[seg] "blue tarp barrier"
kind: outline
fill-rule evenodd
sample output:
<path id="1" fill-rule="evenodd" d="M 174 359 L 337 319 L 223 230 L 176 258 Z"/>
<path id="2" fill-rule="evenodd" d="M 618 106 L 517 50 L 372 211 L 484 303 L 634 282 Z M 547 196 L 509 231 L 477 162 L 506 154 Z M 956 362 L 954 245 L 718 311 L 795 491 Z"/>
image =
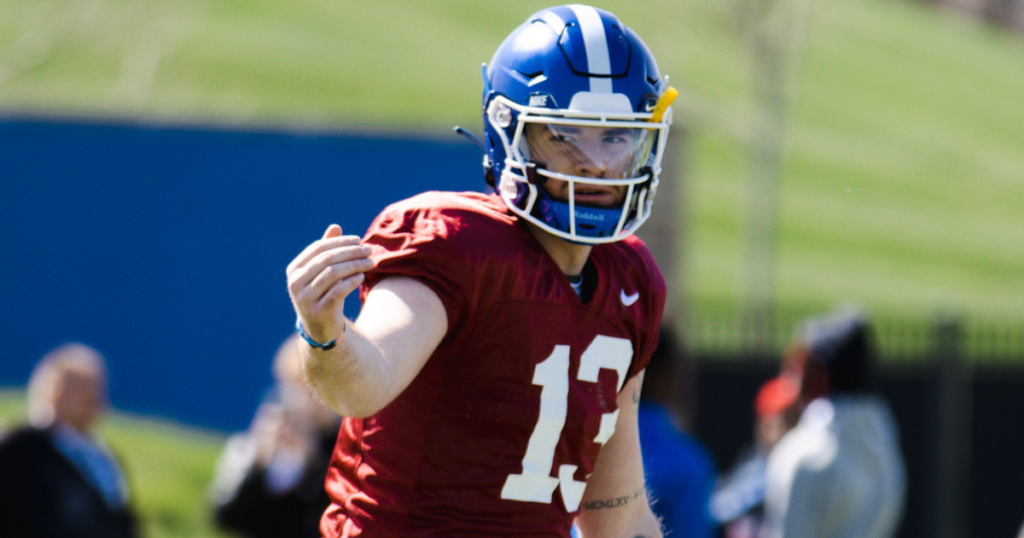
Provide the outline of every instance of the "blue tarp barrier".
<path id="1" fill-rule="evenodd" d="M 223 430 L 244 429 L 271 378 L 270 363 L 277 346 L 291 331 L 295 320 L 287 295 L 284 268 L 291 259 L 335 221 L 349 233 L 363 234 L 373 217 L 389 203 L 428 190 L 484 190 L 479 148 L 443 132 L 435 139 L 395 136 L 241 131 L 211 129 L 0 119 L 0 382 L 0 386 L 24 386 L 37 359 L 54 346 L 73 339 L 94 346 L 107 357 L 111 375 L 111 399 L 114 407 Z M 346 314 L 355 315 L 359 303 L 355 293 L 346 302 Z"/>

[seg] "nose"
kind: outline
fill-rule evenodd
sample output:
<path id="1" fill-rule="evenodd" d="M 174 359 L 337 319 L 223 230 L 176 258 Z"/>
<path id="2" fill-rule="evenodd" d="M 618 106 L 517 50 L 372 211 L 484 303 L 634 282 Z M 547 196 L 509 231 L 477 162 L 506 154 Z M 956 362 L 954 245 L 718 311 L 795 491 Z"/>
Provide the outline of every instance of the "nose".
<path id="1" fill-rule="evenodd" d="M 586 154 L 581 154 L 575 163 L 575 172 L 577 176 L 595 178 L 606 178 L 608 170 L 608 164 L 606 159 L 600 159 L 600 162 Z"/>

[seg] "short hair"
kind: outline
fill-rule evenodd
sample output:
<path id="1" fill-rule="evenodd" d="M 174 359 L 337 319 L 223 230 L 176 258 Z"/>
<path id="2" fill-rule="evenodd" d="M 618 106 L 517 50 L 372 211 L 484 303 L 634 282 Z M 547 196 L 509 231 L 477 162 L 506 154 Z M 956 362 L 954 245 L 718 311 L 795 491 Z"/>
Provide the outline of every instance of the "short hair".
<path id="1" fill-rule="evenodd" d="M 828 377 L 828 390 L 833 391 L 861 391 L 869 388 L 874 352 L 872 342 L 871 326 L 863 314 L 856 309 L 844 308 L 825 316 L 810 319 L 804 322 L 802 330 L 802 342 L 808 353 L 808 359 L 826 368 Z"/>
<path id="2" fill-rule="evenodd" d="M 106 380 L 106 366 L 102 355 L 92 347 L 76 342 L 71 342 L 59 346 L 46 354 L 36 365 L 30 377 L 27 389 L 28 419 L 33 426 L 40 427 L 48 426 L 54 419 L 53 401 L 57 385 L 69 371 L 87 371 L 95 374 L 102 379 Z"/>

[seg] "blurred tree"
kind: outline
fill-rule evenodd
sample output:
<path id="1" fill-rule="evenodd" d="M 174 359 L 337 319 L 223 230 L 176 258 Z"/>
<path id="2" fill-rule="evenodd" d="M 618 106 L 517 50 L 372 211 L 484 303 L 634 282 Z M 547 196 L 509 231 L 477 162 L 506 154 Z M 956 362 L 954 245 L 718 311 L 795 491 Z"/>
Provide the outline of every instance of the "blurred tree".
<path id="1" fill-rule="evenodd" d="M 741 12 L 741 27 L 749 41 L 753 97 L 755 109 L 749 136 L 750 173 L 747 188 L 747 206 L 745 227 L 746 255 L 742 286 L 746 326 L 755 336 L 755 349 L 769 349 L 771 343 L 774 293 L 776 230 L 776 219 L 778 200 L 778 183 L 783 159 L 786 111 L 793 78 L 794 64 L 802 52 L 809 0 L 748 0 L 736 4 Z"/>

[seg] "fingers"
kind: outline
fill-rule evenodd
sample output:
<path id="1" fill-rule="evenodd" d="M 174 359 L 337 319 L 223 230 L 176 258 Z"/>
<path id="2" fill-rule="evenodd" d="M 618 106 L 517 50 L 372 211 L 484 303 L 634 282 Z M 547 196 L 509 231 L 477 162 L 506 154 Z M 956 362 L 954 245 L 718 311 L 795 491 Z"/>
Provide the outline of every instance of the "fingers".
<path id="1" fill-rule="evenodd" d="M 313 300 L 320 301 L 332 287 L 342 281 L 363 273 L 372 269 L 373 264 L 369 257 L 370 251 L 369 247 L 357 246 L 338 249 L 325 252 L 319 255 L 306 267 L 298 270 L 302 273 L 298 281 L 304 288 L 303 293 L 308 293 Z"/>
<path id="2" fill-rule="evenodd" d="M 344 329 L 344 321 L 340 313 L 342 304 L 345 298 L 362 284 L 365 279 L 364 273 L 356 273 L 348 277 L 335 280 L 326 291 L 323 296 L 318 298 L 319 291 L 306 290 L 297 297 L 293 297 L 293 304 L 297 313 L 300 317 L 306 332 L 314 341 L 325 343 L 339 338 Z"/>
<path id="3" fill-rule="evenodd" d="M 294 259 L 287 268 L 288 288 L 293 304 L 308 334 L 312 337 L 325 336 L 327 341 L 334 338 L 341 329 L 338 311 L 345 297 L 361 285 L 365 278 L 363 273 L 373 268 L 369 247 L 360 245 L 360 238 L 356 236 L 343 236 L 341 226 L 331 224 L 320 239 L 313 242 Z"/>
<path id="4" fill-rule="evenodd" d="M 347 278 L 342 279 L 334 283 L 319 300 L 317 306 L 321 311 L 334 311 L 348 295 L 360 286 L 365 279 L 365 273 L 358 273 Z"/>
<path id="5" fill-rule="evenodd" d="M 326 250 L 334 248 L 359 244 L 360 240 L 359 236 L 345 236 L 341 235 L 341 227 L 335 224 L 328 227 L 323 236 L 320 240 L 315 241 L 308 246 L 289 264 L 287 269 L 290 274 L 295 269 L 305 265 L 317 255 Z"/>
<path id="6" fill-rule="evenodd" d="M 289 268 L 288 280 L 290 292 L 295 299 L 304 298 L 304 302 L 317 301 L 325 294 L 328 289 L 341 280 L 372 269 L 372 262 L 369 258 L 371 250 L 365 246 L 343 244 L 318 253 L 307 263 L 303 265 Z"/>
<path id="7" fill-rule="evenodd" d="M 342 229 L 340 225 L 334 224 L 329 225 L 322 238 L 325 239 L 332 237 L 337 237 L 342 235 Z"/>

